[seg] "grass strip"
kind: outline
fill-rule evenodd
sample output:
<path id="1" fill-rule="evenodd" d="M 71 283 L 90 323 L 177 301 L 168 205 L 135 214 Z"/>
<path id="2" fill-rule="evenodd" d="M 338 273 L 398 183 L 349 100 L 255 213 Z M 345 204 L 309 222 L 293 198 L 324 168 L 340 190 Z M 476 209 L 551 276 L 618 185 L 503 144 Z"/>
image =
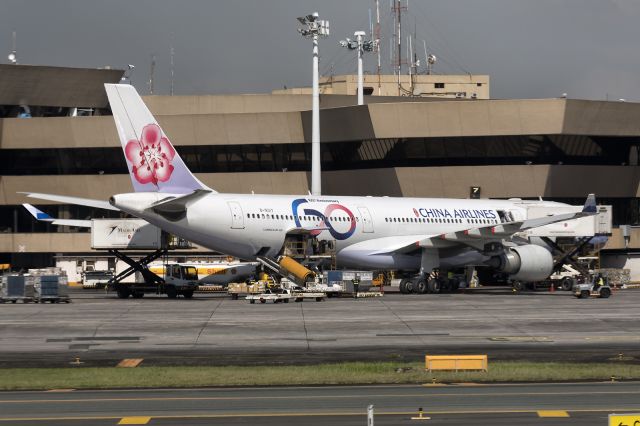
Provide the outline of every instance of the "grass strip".
<path id="1" fill-rule="evenodd" d="M 27 390 L 60 389 L 157 388 L 244 386 L 385 384 L 407 384 L 439 382 L 447 383 L 466 382 L 527 382 L 609 380 L 613 375 L 619 380 L 640 380 L 640 365 L 617 363 L 567 363 L 499 362 L 490 362 L 489 372 L 425 372 L 423 363 L 375 362 L 355 362 L 301 366 L 289 366 L 153 367 L 123 368 L 105 367 L 31 368 L 0 369 L 0 390 Z"/>

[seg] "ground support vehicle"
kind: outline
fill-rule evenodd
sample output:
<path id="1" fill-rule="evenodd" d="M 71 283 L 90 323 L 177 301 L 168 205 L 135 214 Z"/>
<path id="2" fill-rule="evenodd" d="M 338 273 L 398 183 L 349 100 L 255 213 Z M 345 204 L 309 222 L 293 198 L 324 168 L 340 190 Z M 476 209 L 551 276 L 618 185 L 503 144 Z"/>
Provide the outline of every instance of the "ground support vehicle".
<path id="1" fill-rule="evenodd" d="M 289 289 L 289 290 L 296 302 L 301 302 L 305 300 L 305 299 L 314 300 L 317 302 L 321 302 L 327 297 L 327 293 L 321 291 L 317 291 L 314 289 L 308 289 L 297 286 L 294 287 Z"/>
<path id="2" fill-rule="evenodd" d="M 273 289 L 266 289 L 264 293 L 259 294 L 255 294 L 246 296 L 246 300 L 248 300 L 251 304 L 255 304 L 257 300 L 261 303 L 265 303 L 268 301 L 275 303 L 281 303 L 279 302 L 287 303 L 294 298 L 290 291 L 285 289 L 281 290 Z"/>
<path id="3" fill-rule="evenodd" d="M 512 288 L 515 291 L 522 291 L 529 290 L 533 291 L 544 290 L 551 291 L 556 290 L 571 291 L 578 282 L 577 278 L 569 277 L 565 277 L 560 280 L 549 279 L 544 281 L 532 282 L 527 283 L 517 280 L 511 282 Z"/>
<path id="4" fill-rule="evenodd" d="M 127 283 L 113 279 L 108 286 L 108 290 L 116 291 L 119 298 L 125 299 L 131 296 L 134 298 L 142 298 L 145 293 L 166 294 L 169 298 L 174 299 L 181 295 L 186 299 L 190 299 L 198 288 L 199 284 L 197 277 L 197 271 L 195 267 L 177 264 L 167 265 L 165 277 L 161 277 L 147 270 L 142 274 L 145 282 Z"/>
<path id="5" fill-rule="evenodd" d="M 592 297 L 603 298 L 609 298 L 612 292 L 611 288 L 608 284 L 598 285 L 594 283 L 585 283 L 576 285 L 573 292 L 575 297 L 585 299 Z"/>
<path id="6" fill-rule="evenodd" d="M 0 286 L 0 303 L 4 303 L 8 302 L 13 303 L 20 301 L 23 303 L 29 303 L 35 301 L 35 292 L 34 285 L 35 277 L 20 275 L 3 275 Z"/>
<path id="7" fill-rule="evenodd" d="M 251 283 L 230 283 L 227 288 L 227 292 L 233 300 L 238 300 L 241 296 L 245 296 L 256 295 L 264 293 L 269 286 L 267 281 L 258 281 Z"/>
<path id="8" fill-rule="evenodd" d="M 113 277 L 114 273 L 111 271 L 96 270 L 90 271 L 82 271 L 82 287 L 85 289 L 101 288 L 105 288 Z"/>

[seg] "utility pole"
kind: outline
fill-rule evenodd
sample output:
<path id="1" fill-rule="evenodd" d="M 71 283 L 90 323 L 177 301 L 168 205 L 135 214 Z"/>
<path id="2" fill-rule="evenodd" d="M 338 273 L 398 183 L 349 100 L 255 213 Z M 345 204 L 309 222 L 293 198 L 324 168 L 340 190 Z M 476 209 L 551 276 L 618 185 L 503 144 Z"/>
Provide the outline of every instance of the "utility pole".
<path id="1" fill-rule="evenodd" d="M 319 90 L 319 77 L 318 64 L 319 60 L 318 45 L 318 37 L 329 37 L 329 22 L 324 20 L 320 20 L 317 12 L 306 16 L 297 18 L 302 25 L 306 25 L 306 28 L 298 28 L 298 32 L 305 38 L 311 38 L 313 42 L 313 76 L 312 99 L 312 183 L 311 194 L 317 196 L 321 195 L 321 161 L 320 138 Z"/>

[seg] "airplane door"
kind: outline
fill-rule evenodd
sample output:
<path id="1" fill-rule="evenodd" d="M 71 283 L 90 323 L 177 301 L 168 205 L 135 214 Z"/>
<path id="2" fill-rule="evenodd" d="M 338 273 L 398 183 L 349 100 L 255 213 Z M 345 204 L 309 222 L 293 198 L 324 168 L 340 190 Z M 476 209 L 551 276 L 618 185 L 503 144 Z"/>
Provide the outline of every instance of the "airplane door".
<path id="1" fill-rule="evenodd" d="M 244 222 L 244 218 L 241 206 L 238 202 L 230 201 L 227 203 L 230 209 L 232 217 L 232 222 L 231 229 L 245 229 Z"/>
<path id="2" fill-rule="evenodd" d="M 358 207 L 358 209 L 360 213 L 362 218 L 363 232 L 366 233 L 372 233 L 374 232 L 373 223 L 369 210 L 365 207 Z"/>

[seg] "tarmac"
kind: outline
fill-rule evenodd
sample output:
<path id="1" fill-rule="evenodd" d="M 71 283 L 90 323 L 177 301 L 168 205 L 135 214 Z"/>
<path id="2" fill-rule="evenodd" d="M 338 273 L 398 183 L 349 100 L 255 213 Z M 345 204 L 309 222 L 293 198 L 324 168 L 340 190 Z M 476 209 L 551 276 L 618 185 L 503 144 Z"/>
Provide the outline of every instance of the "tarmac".
<path id="1" fill-rule="evenodd" d="M 373 424 L 367 422 L 367 406 L 372 405 L 376 425 L 428 424 L 433 425 L 508 425 L 519 424 L 547 426 L 552 425 L 605 425 L 610 413 L 640 413 L 640 407 L 640 382 L 596 383 L 485 385 L 472 384 L 442 386 L 418 385 L 244 388 L 117 390 L 100 391 L 0 392 L 0 425 L 94 426 L 123 424 L 150 425 L 263 425 L 302 424 L 309 426 L 330 424 L 336 426 Z M 419 408 L 423 409 L 422 420 L 413 420 L 420 419 Z"/>
<path id="2" fill-rule="evenodd" d="M 604 362 L 622 356 L 627 362 L 640 362 L 640 290 L 619 290 L 608 299 L 578 299 L 566 292 L 536 292 L 516 294 L 507 289 L 484 289 L 466 293 L 414 295 L 388 294 L 380 298 L 358 299 L 330 299 L 320 302 L 250 304 L 242 299 L 234 301 L 224 295 L 196 294 L 192 300 L 171 300 L 164 296 L 148 295 L 141 299 L 120 300 L 110 292 L 73 289 L 71 304 L 0 304 L 0 367 L 67 366 L 78 357 L 84 366 L 113 366 L 125 359 L 142 359 L 145 365 L 307 364 L 356 360 L 422 360 L 425 354 L 488 354 L 491 359 L 514 360 Z"/>

